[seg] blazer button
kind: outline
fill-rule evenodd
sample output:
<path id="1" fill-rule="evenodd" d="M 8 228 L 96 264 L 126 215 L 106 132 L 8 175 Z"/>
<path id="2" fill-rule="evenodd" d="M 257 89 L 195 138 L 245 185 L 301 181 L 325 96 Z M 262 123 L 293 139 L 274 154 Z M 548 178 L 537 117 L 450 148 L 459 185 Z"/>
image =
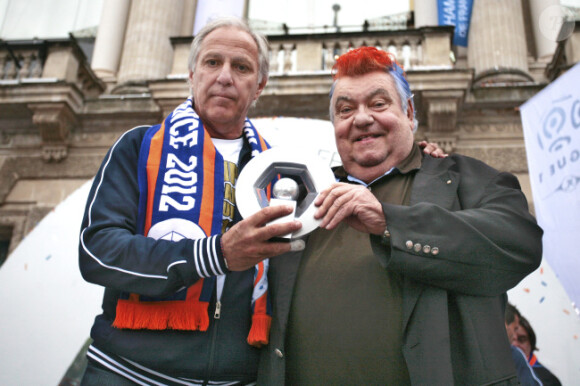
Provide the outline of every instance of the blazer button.
<path id="1" fill-rule="evenodd" d="M 277 348 L 274 351 L 275 355 L 280 358 L 283 358 L 284 356 L 281 350 Z"/>
<path id="2" fill-rule="evenodd" d="M 407 249 L 412 249 L 413 247 L 413 242 L 411 240 L 407 240 L 405 244 Z"/>
<path id="3" fill-rule="evenodd" d="M 426 255 L 427 254 L 430 252 L 431 248 L 429 245 L 424 245 L 423 247 L 423 251 Z"/>
<path id="4" fill-rule="evenodd" d="M 431 250 L 431 254 L 434 255 L 438 255 L 439 251 L 439 248 L 437 247 L 433 247 Z"/>
<path id="5" fill-rule="evenodd" d="M 420 243 L 416 243 L 414 246 L 414 248 L 415 252 L 419 252 L 421 250 L 422 246 Z"/>

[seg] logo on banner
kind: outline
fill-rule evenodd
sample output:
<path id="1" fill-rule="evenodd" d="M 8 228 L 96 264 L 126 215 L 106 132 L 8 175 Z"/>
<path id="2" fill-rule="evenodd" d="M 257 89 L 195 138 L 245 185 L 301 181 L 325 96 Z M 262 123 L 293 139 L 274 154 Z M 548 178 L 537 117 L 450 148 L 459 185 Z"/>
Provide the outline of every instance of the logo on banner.
<path id="1" fill-rule="evenodd" d="M 580 176 L 572 172 L 572 165 L 580 165 L 580 99 L 567 95 L 555 101 L 542 119 L 540 129 L 537 134 L 537 139 L 539 150 L 544 153 L 542 159 L 548 160 L 538 170 L 537 180 L 543 192 L 549 191 L 543 198 L 547 198 L 556 193 L 569 193 L 574 191 L 580 183 Z"/>
<path id="2" fill-rule="evenodd" d="M 455 26 L 453 44 L 466 47 L 468 40 L 468 36 L 473 0 L 438 0 L 438 25 L 451 25 Z"/>

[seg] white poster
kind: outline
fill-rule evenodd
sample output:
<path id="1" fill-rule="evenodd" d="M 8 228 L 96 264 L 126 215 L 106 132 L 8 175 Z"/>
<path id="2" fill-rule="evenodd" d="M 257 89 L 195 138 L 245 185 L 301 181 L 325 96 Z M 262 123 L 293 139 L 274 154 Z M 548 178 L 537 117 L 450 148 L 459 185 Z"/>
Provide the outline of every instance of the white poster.
<path id="1" fill-rule="evenodd" d="M 198 0 L 194 25 L 193 35 L 196 35 L 201 28 L 209 21 L 221 16 L 235 16 L 241 18 L 243 17 L 245 0 Z"/>
<path id="2" fill-rule="evenodd" d="M 579 63 L 521 106 L 521 112 L 535 212 L 540 225 L 544 230 L 543 244 L 544 248 L 543 258 L 550 264 L 571 300 L 578 309 L 580 305 L 580 251 L 578 247 L 580 236 L 580 89 L 580 65 Z"/>

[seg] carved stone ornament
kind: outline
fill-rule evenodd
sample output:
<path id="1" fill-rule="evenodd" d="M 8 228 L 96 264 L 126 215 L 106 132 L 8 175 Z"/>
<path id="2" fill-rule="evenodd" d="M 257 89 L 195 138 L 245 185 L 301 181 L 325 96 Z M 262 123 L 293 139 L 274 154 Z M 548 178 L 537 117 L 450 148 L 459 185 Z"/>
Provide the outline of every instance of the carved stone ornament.
<path id="1" fill-rule="evenodd" d="M 77 122 L 76 115 L 66 103 L 44 103 L 40 104 L 28 105 L 33 112 L 33 123 L 38 129 L 42 143 L 42 151 L 43 159 L 47 162 L 58 162 L 67 157 L 68 152 L 69 134 L 71 130 Z"/>
<path id="2" fill-rule="evenodd" d="M 442 135 L 442 133 L 432 132 L 426 132 L 425 135 L 427 141 L 436 143 L 445 153 L 451 153 L 455 151 L 457 143 L 457 136 L 453 135 Z"/>
<path id="3" fill-rule="evenodd" d="M 427 91 L 423 92 L 423 97 L 426 109 L 428 127 L 430 132 L 442 134 L 445 136 L 455 135 L 457 128 L 457 120 L 464 94 L 464 90 L 450 90 L 446 91 Z"/>

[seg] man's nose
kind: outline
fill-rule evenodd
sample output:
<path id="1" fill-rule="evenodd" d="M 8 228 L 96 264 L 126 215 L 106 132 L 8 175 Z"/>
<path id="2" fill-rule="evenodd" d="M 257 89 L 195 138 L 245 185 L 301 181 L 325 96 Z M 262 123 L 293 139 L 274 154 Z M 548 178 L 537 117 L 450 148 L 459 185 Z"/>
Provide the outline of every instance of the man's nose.
<path id="1" fill-rule="evenodd" d="M 231 66 L 227 63 L 222 66 L 222 67 L 217 79 L 217 82 L 222 85 L 227 86 L 231 85 L 233 82 L 231 70 Z"/>
<path id="2" fill-rule="evenodd" d="M 355 126 L 360 127 L 365 127 L 373 123 L 374 119 L 367 109 L 364 107 L 360 107 L 357 111 L 354 118 L 354 122 Z"/>

